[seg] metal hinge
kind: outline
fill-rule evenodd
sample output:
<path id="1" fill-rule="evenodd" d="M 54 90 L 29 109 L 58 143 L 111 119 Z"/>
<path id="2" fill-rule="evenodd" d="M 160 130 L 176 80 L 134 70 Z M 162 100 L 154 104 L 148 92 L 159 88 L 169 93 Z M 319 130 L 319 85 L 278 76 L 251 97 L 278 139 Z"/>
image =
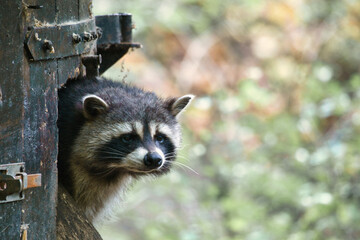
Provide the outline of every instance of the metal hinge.
<path id="1" fill-rule="evenodd" d="M 96 40 L 101 34 L 96 30 L 95 19 L 87 19 L 87 20 L 59 25 L 47 25 L 30 27 L 25 40 L 25 47 L 28 51 L 30 59 L 34 61 L 61 58 L 88 53 L 96 47 Z"/>
<path id="2" fill-rule="evenodd" d="M 0 203 L 5 203 L 24 199 L 24 195 L 23 191 L 28 188 L 41 187 L 41 173 L 33 174 L 28 174 L 24 172 L 25 168 L 25 163 L 21 163 L 17 163 L 7 164 L 0 165 Z"/>

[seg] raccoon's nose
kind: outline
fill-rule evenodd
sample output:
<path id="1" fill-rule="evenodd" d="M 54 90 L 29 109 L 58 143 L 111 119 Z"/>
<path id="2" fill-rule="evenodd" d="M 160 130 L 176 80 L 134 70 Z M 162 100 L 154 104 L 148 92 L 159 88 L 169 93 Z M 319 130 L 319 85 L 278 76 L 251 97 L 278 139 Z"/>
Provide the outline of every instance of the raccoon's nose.
<path id="1" fill-rule="evenodd" d="M 144 164 L 149 168 L 155 169 L 156 168 L 160 167 L 162 164 L 162 158 L 158 153 L 154 152 L 149 152 L 151 153 L 146 154 L 144 158 Z"/>

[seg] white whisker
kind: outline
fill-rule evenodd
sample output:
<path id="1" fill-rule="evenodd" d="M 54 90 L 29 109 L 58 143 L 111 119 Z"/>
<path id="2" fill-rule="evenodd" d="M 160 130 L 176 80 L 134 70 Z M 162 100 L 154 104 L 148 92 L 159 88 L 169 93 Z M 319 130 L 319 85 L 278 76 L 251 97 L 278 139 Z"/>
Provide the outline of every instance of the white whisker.
<path id="1" fill-rule="evenodd" d="M 200 175 L 200 174 L 190 167 L 182 163 L 173 161 L 167 161 L 170 162 L 180 167 L 184 167 L 191 171 L 192 172 L 198 175 Z"/>

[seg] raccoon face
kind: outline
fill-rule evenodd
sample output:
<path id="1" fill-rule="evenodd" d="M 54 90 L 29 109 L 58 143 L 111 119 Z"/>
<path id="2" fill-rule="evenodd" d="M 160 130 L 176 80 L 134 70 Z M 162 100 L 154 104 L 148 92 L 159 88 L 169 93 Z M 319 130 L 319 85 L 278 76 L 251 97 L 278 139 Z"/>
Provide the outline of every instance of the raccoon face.
<path id="1" fill-rule="evenodd" d="M 134 122 L 136 123 L 119 123 L 117 128 L 122 130 L 119 136 L 112 137 L 110 141 L 102 145 L 96 152 L 96 159 L 111 168 L 120 168 L 134 174 L 151 173 L 162 173 L 168 171 L 173 160 L 174 160 L 178 143 L 175 136 L 180 133 L 169 131 L 170 127 L 160 123 L 153 122 L 147 123 Z"/>
<path id="2" fill-rule="evenodd" d="M 178 114 L 183 111 L 193 98 L 193 95 L 187 95 L 177 99 L 173 99 L 166 101 L 158 101 L 156 106 L 148 106 L 140 108 L 138 112 L 120 111 L 116 106 L 108 104 L 105 100 L 96 95 L 88 95 L 83 98 L 82 109 L 82 113 L 86 120 L 75 143 L 74 153 L 80 156 L 83 162 L 79 162 L 90 174 L 101 177 L 115 177 L 120 173 L 127 173 L 133 176 L 151 174 L 159 175 L 168 172 L 171 166 L 171 162 L 175 160 L 176 156 L 176 151 L 179 147 L 181 139 L 180 127 L 177 121 Z"/>

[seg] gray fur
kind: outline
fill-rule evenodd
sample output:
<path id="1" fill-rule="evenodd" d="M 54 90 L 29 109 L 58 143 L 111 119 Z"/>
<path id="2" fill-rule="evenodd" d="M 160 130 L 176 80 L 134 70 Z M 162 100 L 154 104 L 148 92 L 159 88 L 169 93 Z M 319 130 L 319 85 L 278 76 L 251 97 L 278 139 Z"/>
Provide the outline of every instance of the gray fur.
<path id="1" fill-rule="evenodd" d="M 111 211 L 108 204 L 121 201 L 126 190 L 134 179 L 148 175 L 160 175 L 168 172 L 171 166 L 171 162 L 175 160 L 176 152 L 180 145 L 181 139 L 180 125 L 177 120 L 178 115 L 186 108 L 192 99 L 192 95 L 164 100 L 159 98 L 153 93 L 144 91 L 121 83 L 117 83 L 101 78 L 93 79 L 72 79 L 59 92 L 59 179 L 72 195 L 78 204 L 85 212 L 89 219 L 95 222 L 105 218 Z M 148 156 L 158 156 L 159 165 L 154 167 L 144 164 L 144 159 L 151 153 L 156 153 Z"/>

